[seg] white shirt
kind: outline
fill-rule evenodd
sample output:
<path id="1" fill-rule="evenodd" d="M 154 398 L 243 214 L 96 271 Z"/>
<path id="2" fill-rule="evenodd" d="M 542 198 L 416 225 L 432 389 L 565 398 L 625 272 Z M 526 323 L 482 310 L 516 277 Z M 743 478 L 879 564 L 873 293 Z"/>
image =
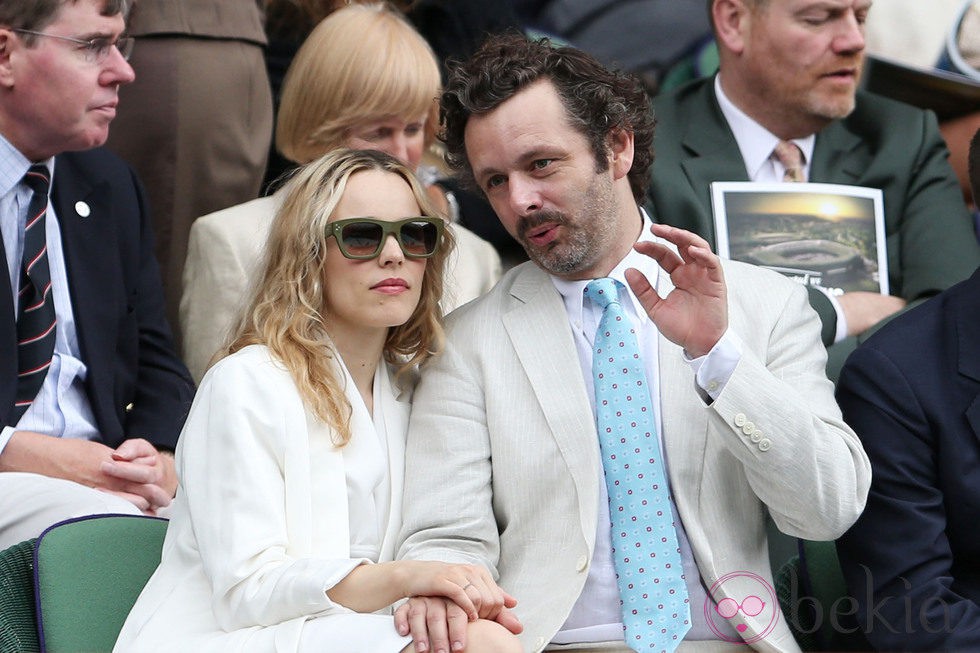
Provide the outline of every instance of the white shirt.
<path id="1" fill-rule="evenodd" d="M 772 155 L 773 151 L 780 139 L 739 109 L 725 94 L 721 85 L 719 72 L 714 81 L 714 89 L 721 111 L 729 125 L 741 153 L 748 177 L 752 182 L 775 183 L 782 183 L 785 169 Z M 823 287 L 815 286 L 828 297 L 837 315 L 835 343 L 847 337 L 847 321 L 842 308 L 836 297 Z M 815 146 L 816 134 L 804 138 L 791 140 L 800 148 L 803 155 L 804 163 L 803 169 L 804 179 L 809 179 L 810 167 Z"/>
<path id="2" fill-rule="evenodd" d="M 367 559 L 378 563 L 390 512 L 391 481 L 388 468 L 389 462 L 387 441 L 388 435 L 384 416 L 387 402 L 393 398 L 381 389 L 381 375 L 388 373 L 383 360 L 379 365 L 373 381 L 373 414 L 369 412 L 357 392 L 351 393 L 358 397 L 351 400 L 351 410 L 359 415 L 363 424 L 374 424 L 373 432 L 352 432 L 350 441 L 342 448 L 348 493 L 350 536 L 350 557 Z M 355 383 L 344 365 L 338 358 L 349 387 L 355 387 Z"/>
<path id="3" fill-rule="evenodd" d="M 599 477 L 599 498 L 596 543 L 586 584 L 563 627 L 551 642 L 558 644 L 589 642 L 623 641 L 623 631 L 619 603 L 619 592 L 613 563 L 608 498 L 601 462 L 596 472 Z M 670 467 L 663 450 L 662 411 L 659 404 L 660 392 L 658 330 L 626 283 L 624 271 L 632 267 L 643 273 L 656 289 L 665 273 L 653 259 L 633 250 L 607 275 L 623 284 L 620 294 L 623 307 L 634 328 L 654 402 L 655 417 L 665 467 Z M 590 280 L 568 281 L 552 276 L 552 280 L 563 299 L 573 334 L 580 363 L 594 414 L 594 384 L 592 376 L 593 341 L 603 311 L 584 297 L 584 290 Z M 686 359 L 694 371 L 699 385 L 713 400 L 721 393 L 741 358 L 741 348 L 736 335 L 728 330 L 708 354 L 696 359 Z M 718 640 L 718 635 L 708 626 L 701 608 L 708 599 L 681 520 L 672 501 L 678 538 L 691 608 L 691 627 L 684 639 L 689 641 Z M 649 231 L 651 222 L 643 211 L 643 229 L 638 240 L 647 241 L 655 239 Z M 731 630 L 732 641 L 738 641 L 737 632 Z M 682 433 L 670 437 L 683 437 Z"/>
<path id="4" fill-rule="evenodd" d="M 71 303 L 67 274 L 59 224 L 53 205 L 49 202 L 45 223 L 48 258 L 57 321 L 55 347 L 52 362 L 37 397 L 14 428 L 6 425 L 0 432 L 0 453 L 16 430 L 29 430 L 59 437 L 93 439 L 99 435 L 84 386 L 87 370 L 81 356 Z M 16 298 L 19 290 L 20 270 L 24 244 L 24 229 L 32 190 L 21 181 L 32 163 L 0 135 L 0 224 L 12 296 Z M 54 158 L 42 162 L 48 169 L 52 185 L 54 181 Z M 16 304 L 13 304 L 14 315 L 11 321 L 16 319 Z"/>

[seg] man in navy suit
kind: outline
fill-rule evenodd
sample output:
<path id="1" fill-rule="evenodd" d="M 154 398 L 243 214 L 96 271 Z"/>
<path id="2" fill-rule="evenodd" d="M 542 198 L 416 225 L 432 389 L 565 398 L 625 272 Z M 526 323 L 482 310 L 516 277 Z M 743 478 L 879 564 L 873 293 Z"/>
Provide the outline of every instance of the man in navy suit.
<path id="1" fill-rule="evenodd" d="M 127 165 L 101 148 L 116 110 L 118 87 L 132 81 L 135 73 L 126 61 L 132 42 L 121 36 L 125 28 L 126 0 L 61 0 L 55 3 L 0 0 L 0 223 L 8 283 L 0 282 L 0 450 L 0 548 L 37 535 L 42 528 L 63 518 L 101 512 L 153 513 L 169 504 L 176 488 L 172 452 L 193 394 L 193 383 L 173 350 L 141 185 Z M 44 315 L 36 334 L 28 331 Z"/>
<path id="2" fill-rule="evenodd" d="M 850 594 L 856 599 L 858 624 L 874 647 L 880 650 L 980 650 L 980 540 L 975 533 L 980 517 L 980 269 L 969 278 L 890 323 L 850 355 L 840 377 L 837 396 L 846 421 L 857 432 L 872 463 L 873 477 L 866 509 L 854 526 L 838 542 L 838 551 Z M 980 190 L 980 131 L 970 144 L 970 179 L 975 194 Z"/>

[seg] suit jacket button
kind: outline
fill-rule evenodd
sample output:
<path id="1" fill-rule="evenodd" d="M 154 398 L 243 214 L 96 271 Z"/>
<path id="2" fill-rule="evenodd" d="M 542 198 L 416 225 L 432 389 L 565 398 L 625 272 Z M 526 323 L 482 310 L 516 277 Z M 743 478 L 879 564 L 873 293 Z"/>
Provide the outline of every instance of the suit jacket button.
<path id="1" fill-rule="evenodd" d="M 754 432 L 755 428 L 754 423 L 750 421 L 746 421 L 742 426 L 742 430 L 745 436 L 750 436 Z"/>
<path id="2" fill-rule="evenodd" d="M 582 572 L 587 568 L 588 564 L 588 560 L 587 556 L 583 555 L 578 558 L 576 569 L 578 572 Z"/>
<path id="3" fill-rule="evenodd" d="M 134 404 L 132 403 L 128 403 L 125 407 L 125 412 L 127 412 L 127 413 L 132 411 L 134 407 Z"/>
<path id="4" fill-rule="evenodd" d="M 734 423 L 736 427 L 742 427 L 746 423 L 747 419 L 744 413 L 737 413 L 734 417 Z"/>
<path id="5" fill-rule="evenodd" d="M 763 435 L 762 431 L 758 429 L 754 429 L 751 434 L 750 439 L 753 443 L 759 443 L 763 439 Z"/>
<path id="6" fill-rule="evenodd" d="M 771 447 L 771 440 L 763 438 L 758 444 L 759 449 L 764 452 L 768 451 Z"/>

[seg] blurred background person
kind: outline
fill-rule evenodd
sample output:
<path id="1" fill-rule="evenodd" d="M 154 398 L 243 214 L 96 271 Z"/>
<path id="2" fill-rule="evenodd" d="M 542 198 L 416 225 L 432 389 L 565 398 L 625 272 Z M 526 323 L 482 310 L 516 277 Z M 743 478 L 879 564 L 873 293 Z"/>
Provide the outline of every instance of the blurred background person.
<path id="1" fill-rule="evenodd" d="M 836 395 L 845 419 L 859 436 L 872 464 L 872 481 L 866 508 L 857 522 L 836 544 L 852 603 L 854 624 L 844 622 L 843 627 L 864 633 L 875 651 L 980 651 L 980 544 L 975 534 L 980 511 L 980 402 L 980 276 L 979 272 L 889 324 L 850 355 L 841 375 Z M 969 147 L 970 169 L 974 193 L 980 192 L 980 135 L 978 131 Z"/>
<path id="2" fill-rule="evenodd" d="M 882 191 L 889 295 L 866 291 L 838 292 L 830 288 L 808 286 L 811 305 L 821 317 L 823 342 L 828 348 L 828 375 L 834 380 L 848 353 L 887 319 L 968 277 L 980 262 L 980 249 L 934 114 L 859 89 L 865 56 L 864 23 L 876 9 L 869 0 L 848 0 L 832 8 L 816 0 L 714 0 L 710 6 L 721 62 L 719 73 L 658 96 L 654 101 L 659 126 L 653 143 L 656 152 L 649 194 L 655 220 L 697 232 L 714 245 L 716 238 L 709 187 L 715 181 L 764 182 L 805 181 L 877 188 Z M 782 153 L 795 153 L 795 162 Z"/>
<path id="3" fill-rule="evenodd" d="M 294 59 L 284 84 L 275 140 L 281 152 L 294 163 L 306 163 L 335 148 L 345 146 L 386 151 L 417 171 L 421 163 L 426 137 L 440 85 L 439 65 L 426 42 L 396 10 L 379 3 L 349 5 L 330 14 L 310 35 Z M 180 316 L 184 337 L 182 351 L 193 376 L 200 379 L 210 359 L 226 335 L 244 295 L 282 197 L 277 193 L 200 218 L 192 228 L 184 277 L 185 284 Z M 446 266 L 446 289 L 442 305 L 445 312 L 482 294 L 494 285 L 501 273 L 500 258 L 493 246 L 455 223 L 449 227 L 459 245 Z"/>
<path id="4" fill-rule="evenodd" d="M 178 311 L 189 230 L 196 217 L 258 197 L 265 169 L 272 128 L 272 102 L 264 61 L 265 37 L 260 9 L 255 0 L 137 0 L 127 30 L 137 41 L 130 61 L 136 73 L 136 81 L 120 90 L 120 107 L 106 146 L 133 165 L 146 189 L 155 236 L 155 253 L 160 266 L 165 295 L 167 316 L 179 345 Z"/>

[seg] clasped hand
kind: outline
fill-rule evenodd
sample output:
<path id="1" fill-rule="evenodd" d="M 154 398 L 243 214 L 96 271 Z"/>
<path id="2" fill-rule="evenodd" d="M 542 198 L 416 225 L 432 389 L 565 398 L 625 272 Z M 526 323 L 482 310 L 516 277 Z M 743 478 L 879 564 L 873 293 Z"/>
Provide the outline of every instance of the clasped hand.
<path id="1" fill-rule="evenodd" d="M 147 514 L 155 514 L 157 509 L 167 506 L 175 494 L 177 483 L 173 457 L 168 453 L 161 453 L 145 439 L 128 439 L 114 449 L 98 442 L 72 438 L 60 438 L 30 431 L 16 431 L 0 456 L 0 471 L 28 472 L 69 480 L 116 495 L 128 501 Z"/>
<path id="2" fill-rule="evenodd" d="M 429 562 L 401 561 L 412 579 L 406 587 L 410 599 L 395 611 L 395 627 L 401 635 L 411 634 L 417 651 L 438 651 L 461 650 L 465 648 L 467 623 L 479 619 L 496 621 L 517 635 L 523 628 L 510 610 L 517 604 L 516 599 L 505 592 L 495 583 L 486 569 L 476 565 L 463 565 Z"/>
<path id="3" fill-rule="evenodd" d="M 655 224 L 650 229 L 653 234 L 675 245 L 677 252 L 664 243 L 651 241 L 639 241 L 634 246 L 635 250 L 656 260 L 669 276 L 675 288 L 665 297 L 661 297 L 642 273 L 635 269 L 628 269 L 625 274 L 628 283 L 650 318 L 665 337 L 681 347 L 694 359 L 707 354 L 724 334 L 728 326 L 727 288 L 720 259 L 713 253 L 705 240 L 690 232 L 665 225 Z"/>

